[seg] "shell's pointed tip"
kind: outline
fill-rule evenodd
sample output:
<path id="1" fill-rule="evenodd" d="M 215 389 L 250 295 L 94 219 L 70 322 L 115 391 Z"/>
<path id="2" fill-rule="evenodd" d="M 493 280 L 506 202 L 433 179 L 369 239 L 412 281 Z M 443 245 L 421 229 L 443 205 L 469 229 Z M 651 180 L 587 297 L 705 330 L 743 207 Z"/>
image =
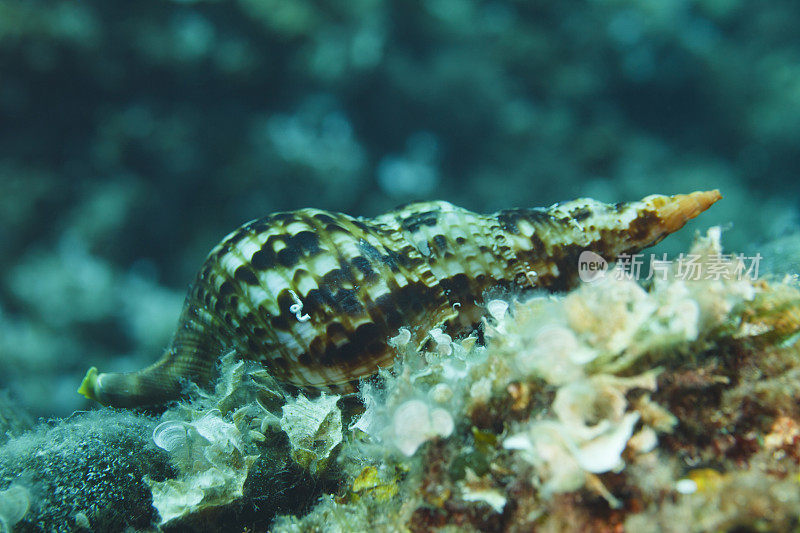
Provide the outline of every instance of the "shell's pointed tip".
<path id="1" fill-rule="evenodd" d="M 96 390 L 98 378 L 98 371 L 96 367 L 91 367 L 87 372 L 77 392 L 90 400 L 99 401 L 96 394 Z"/>
<path id="2" fill-rule="evenodd" d="M 693 198 L 698 202 L 705 205 L 706 210 L 710 205 L 723 198 L 718 188 L 707 191 L 698 191 L 684 195 L 677 195 L 679 196 L 683 196 L 687 198 Z"/>
<path id="3" fill-rule="evenodd" d="M 723 197 L 718 189 L 706 191 L 698 191 L 687 194 L 682 194 L 671 196 L 653 196 L 646 199 L 653 206 L 667 233 L 671 233 L 681 228 L 690 220 L 694 218 Z"/>

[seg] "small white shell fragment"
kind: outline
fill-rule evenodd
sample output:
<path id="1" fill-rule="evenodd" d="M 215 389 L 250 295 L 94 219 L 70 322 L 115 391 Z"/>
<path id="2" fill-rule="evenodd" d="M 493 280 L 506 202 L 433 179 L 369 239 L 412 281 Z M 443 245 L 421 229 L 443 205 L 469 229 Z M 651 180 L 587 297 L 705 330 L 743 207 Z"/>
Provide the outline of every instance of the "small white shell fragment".
<path id="1" fill-rule="evenodd" d="M 169 452 L 176 450 L 186 445 L 188 434 L 188 425 L 181 421 L 167 421 L 158 425 L 153 432 L 153 442 L 159 447 Z"/>
<path id="2" fill-rule="evenodd" d="M 523 433 L 510 436 L 503 441 L 503 448 L 510 450 L 522 450 L 531 451 L 533 448 L 530 438 L 525 434 Z"/>
<path id="3" fill-rule="evenodd" d="M 489 505 L 497 513 L 502 513 L 503 510 L 508 499 L 497 489 L 477 489 L 465 488 L 462 493 L 462 499 L 466 501 L 483 502 Z"/>
<path id="4" fill-rule="evenodd" d="M 431 428 L 435 433 L 437 435 L 441 437 L 446 437 L 450 436 L 455 428 L 453 419 L 449 412 L 441 408 L 437 408 L 430 411 L 430 420 Z"/>
<path id="5" fill-rule="evenodd" d="M 449 356 L 452 352 L 452 337 L 446 334 L 440 328 L 436 328 L 430 331 L 430 335 L 437 344 L 436 351 L 441 355 Z"/>
<path id="6" fill-rule="evenodd" d="M 393 421 L 393 430 L 395 437 L 395 444 L 401 452 L 407 456 L 412 456 L 421 444 L 425 442 L 428 438 L 427 433 L 429 429 L 428 412 L 427 406 L 424 402 L 417 400 L 412 400 L 406 402 L 398 407 L 394 414 Z"/>
<path id="7" fill-rule="evenodd" d="M 406 456 L 412 456 L 423 443 L 436 437 L 448 437 L 454 429 L 454 422 L 451 415 L 444 409 L 438 408 L 430 410 L 425 402 L 418 400 L 409 400 L 400 405 L 394 412 L 392 428 L 394 445 Z"/>
<path id="8" fill-rule="evenodd" d="M 255 442 L 265 442 L 266 440 L 266 436 L 262 433 L 254 430 L 250 430 L 249 432 L 248 430 L 248 435 L 251 440 Z"/>
<path id="9" fill-rule="evenodd" d="M 658 444 L 658 438 L 656 433 L 651 427 L 645 427 L 632 436 L 627 445 L 632 449 L 640 453 L 646 453 L 655 449 Z"/>
<path id="10" fill-rule="evenodd" d="M 502 320 L 505 316 L 508 310 L 509 305 L 506 301 L 500 300 L 492 300 L 487 303 L 487 310 L 492 317 L 498 322 Z"/>
<path id="11" fill-rule="evenodd" d="M 677 481 L 675 485 L 675 489 L 678 493 L 687 495 L 692 494 L 696 492 L 698 488 L 697 483 L 691 479 L 685 478 Z"/>
<path id="12" fill-rule="evenodd" d="M 411 332 L 406 328 L 400 328 L 400 329 L 397 335 L 389 339 L 388 344 L 396 348 L 400 348 L 406 346 L 410 342 L 411 338 Z"/>
<path id="13" fill-rule="evenodd" d="M 611 431 L 601 435 L 573 450 L 573 454 L 580 467 L 588 472 L 596 474 L 616 470 L 623 464 L 621 456 L 633 432 L 634 427 L 639 418 L 639 413 L 627 413 L 621 422 Z"/>
<path id="14" fill-rule="evenodd" d="M 453 392 L 452 388 L 448 385 L 444 383 L 439 383 L 433 387 L 429 393 L 432 400 L 438 404 L 443 404 L 449 401 L 453 396 Z"/>
<path id="15" fill-rule="evenodd" d="M 476 403 L 487 403 L 491 397 L 492 387 L 491 378 L 485 377 L 474 382 L 470 388 L 470 396 Z"/>
<path id="16" fill-rule="evenodd" d="M 240 442 L 240 434 L 234 425 L 222 419 L 219 415 L 221 414 L 219 410 L 214 409 L 206 414 L 201 418 L 191 424 L 203 438 L 210 442 L 218 445 L 225 449 L 237 448 L 241 453 Z"/>

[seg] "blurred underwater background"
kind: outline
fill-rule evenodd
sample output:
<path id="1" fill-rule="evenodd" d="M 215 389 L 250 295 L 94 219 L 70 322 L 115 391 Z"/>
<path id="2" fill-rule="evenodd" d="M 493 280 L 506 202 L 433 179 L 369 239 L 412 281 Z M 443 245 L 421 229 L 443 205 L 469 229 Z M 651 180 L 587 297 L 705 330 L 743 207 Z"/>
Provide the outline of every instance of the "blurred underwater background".
<path id="1" fill-rule="evenodd" d="M 187 287 L 208 252 L 225 234 L 244 222 L 280 210 L 315 207 L 371 217 L 408 201 L 442 199 L 481 213 L 509 207 L 534 207 L 585 196 L 608 202 L 637 199 L 648 194 L 719 188 L 726 199 L 703 217 L 702 225 L 727 224 L 726 246 L 743 252 L 796 230 L 800 160 L 800 39 L 795 32 L 800 9 L 796 2 L 697 1 L 475 2 L 458 0 L 325 2 L 250 0 L 235 2 L 140 2 L 134 11 L 102 2 L 35 2 L 3 0 L 0 4 L 0 261 L 2 265 L 0 359 L 2 382 L 38 416 L 65 415 L 84 405 L 73 389 L 87 366 L 113 358 L 124 368 L 137 368 L 168 343 Z M 691 239 L 692 229 L 668 239 L 671 251 L 681 250 Z"/>
<path id="2" fill-rule="evenodd" d="M 656 248 L 672 254 L 688 250 L 697 231 L 721 225 L 724 250 L 763 255 L 763 276 L 800 273 L 800 33 L 800 3 L 790 0 L 489 0 L 328 0 L 142 1 L 137 2 L 0 0 L 0 433 L 27 440 L 26 447 L 52 439 L 65 443 L 86 429 L 79 425 L 23 433 L 40 418 L 61 418 L 98 407 L 75 392 L 88 367 L 134 371 L 156 360 L 173 335 L 186 291 L 209 250 L 238 225 L 273 212 L 312 207 L 371 217 L 410 201 L 441 199 L 483 214 L 510 207 L 539 207 L 584 196 L 612 203 L 651 195 L 720 189 L 725 199 Z M 152 427 L 142 436 L 133 415 L 121 414 L 120 433 L 91 435 L 101 455 L 149 443 Z M 13 477 L 0 461 L 0 528 L 12 523 Z M 92 497 L 86 493 L 83 511 L 69 515 L 69 528 L 93 530 Z M 356 477 L 389 499 L 396 490 L 365 469 Z M 136 487 L 124 493 L 124 510 L 134 515 L 149 495 Z M 182 466 L 150 465 L 146 474 L 162 482 Z M 252 457 L 233 444 L 238 462 L 249 465 Z M 39 490 L 23 483 L 32 509 Z M 52 524 L 68 516 L 54 512 L 39 523 Z M 104 432 L 102 415 L 94 414 L 91 423 Z M 234 482 L 240 494 L 245 477 L 239 472 Z M 494 440 L 483 427 L 475 439 Z M 489 491 L 473 498 L 495 503 Z M 327 485 L 305 484 L 309 493 Z M 19 447 L 5 457 L 22 457 Z"/>

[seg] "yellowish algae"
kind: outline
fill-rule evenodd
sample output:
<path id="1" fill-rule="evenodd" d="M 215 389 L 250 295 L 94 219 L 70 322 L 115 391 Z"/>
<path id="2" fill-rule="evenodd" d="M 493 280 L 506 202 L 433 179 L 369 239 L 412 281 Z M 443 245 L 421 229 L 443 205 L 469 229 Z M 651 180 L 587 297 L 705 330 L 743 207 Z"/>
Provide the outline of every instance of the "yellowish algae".
<path id="1" fill-rule="evenodd" d="M 97 367 L 90 367 L 87 372 L 78 389 L 77 392 L 89 400 L 97 400 L 94 393 L 98 376 L 98 371 Z"/>

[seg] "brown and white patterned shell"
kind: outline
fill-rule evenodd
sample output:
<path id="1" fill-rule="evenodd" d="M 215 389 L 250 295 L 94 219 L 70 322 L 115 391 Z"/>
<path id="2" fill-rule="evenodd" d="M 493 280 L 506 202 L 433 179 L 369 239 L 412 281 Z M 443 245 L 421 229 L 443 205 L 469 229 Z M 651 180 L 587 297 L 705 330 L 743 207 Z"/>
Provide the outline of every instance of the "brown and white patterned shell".
<path id="1" fill-rule="evenodd" d="M 402 327 L 409 327 L 414 343 L 422 344 L 432 328 L 443 325 L 455 334 L 468 330 L 481 316 L 481 300 L 487 289 L 498 287 L 514 290 L 534 286 L 554 290 L 563 290 L 575 284 L 579 253 L 589 249 L 611 261 L 622 253 L 633 253 L 662 239 L 721 198 L 717 190 L 670 197 L 655 195 L 638 202 L 609 205 L 585 198 L 544 208 L 506 210 L 482 216 L 442 201 L 413 204 L 369 220 L 313 209 L 273 214 L 246 224 L 227 236 L 211 251 L 187 297 L 174 340 L 161 360 L 142 371 L 126 374 L 99 374 L 91 369 L 79 392 L 108 405 L 129 406 L 160 403 L 178 397 L 185 379 L 206 383 L 211 377 L 216 362 L 223 353 L 234 348 L 240 357 L 260 361 L 277 379 L 299 386 L 340 391 L 351 390 L 356 381 L 391 363 L 395 354 L 386 342 Z"/>

